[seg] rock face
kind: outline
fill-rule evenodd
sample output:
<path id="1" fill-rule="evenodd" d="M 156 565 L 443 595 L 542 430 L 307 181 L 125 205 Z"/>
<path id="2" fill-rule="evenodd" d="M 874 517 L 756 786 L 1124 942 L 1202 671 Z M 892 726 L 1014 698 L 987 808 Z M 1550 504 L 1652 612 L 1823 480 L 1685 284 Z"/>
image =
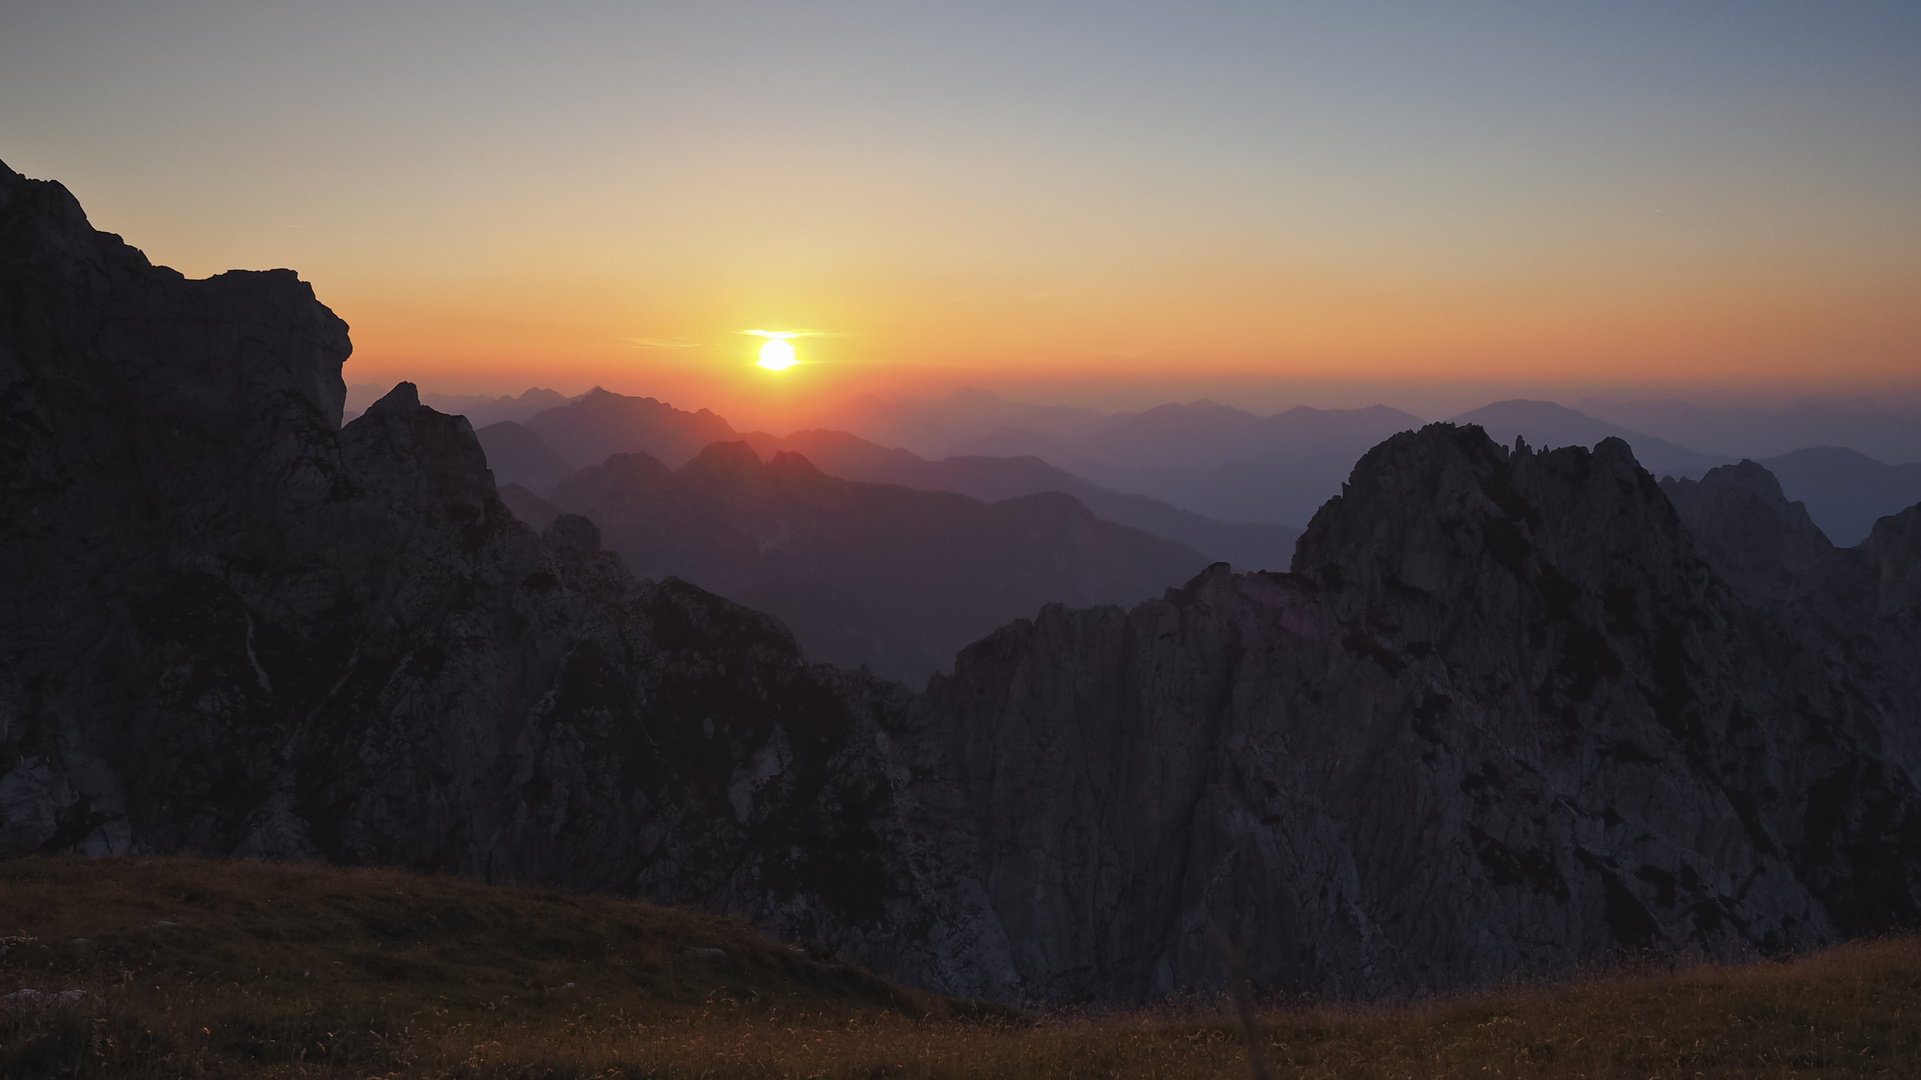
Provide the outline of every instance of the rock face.
<path id="1" fill-rule="evenodd" d="M 1303 535 L 1290 573 L 1234 575 L 1219 567 L 1132 609 L 1050 607 L 974 643 L 924 694 L 803 661 L 781 624 L 687 585 L 634 579 L 583 517 L 560 513 L 539 535 L 506 511 L 467 421 L 425 409 L 405 384 L 340 428 L 345 329 L 289 271 L 185 280 L 90 226 L 64 188 L 0 173 L 0 853 L 180 850 L 381 863 L 642 894 L 732 911 L 938 990 L 1015 1000 L 1127 1000 L 1223 984 L 1206 926 L 1224 926 L 1267 988 L 1385 996 L 1567 967 L 1633 948 L 1738 953 L 1809 944 L 1921 919 L 1915 640 L 1921 620 L 1921 507 L 1881 521 L 1860 549 L 1821 552 L 1802 572 L 1794 518 L 1741 471 L 1705 477 L 1699 497 L 1671 501 L 1618 441 L 1539 454 L 1445 424 L 1395 436 L 1368 453 Z M 1741 499 L 1757 500 L 1758 556 L 1711 527 Z"/>
<path id="2" fill-rule="evenodd" d="M 779 624 L 685 585 L 635 582 L 582 518 L 562 515 L 538 536 L 501 505 L 470 425 L 421 406 L 407 383 L 340 428 L 346 329 L 290 271 L 185 280 L 89 226 L 65 189 L 0 171 L 0 642 L 0 852 L 177 850 L 436 867 L 477 876 L 635 890 L 729 907 L 737 894 L 766 903 L 859 886 L 839 817 L 837 754 L 873 745 L 879 716 L 899 712 L 896 687 L 804 665 Z"/>
<path id="3" fill-rule="evenodd" d="M 1689 526 L 1703 555 L 1743 600 L 1756 607 L 1779 606 L 1814 569 L 1830 559 L 1834 547 L 1812 521 L 1803 503 L 1787 501 L 1776 478 L 1764 467 L 1746 459 L 1737 465 L 1719 466 L 1699 480 L 1665 478 L 1660 486 Z"/>
<path id="4" fill-rule="evenodd" d="M 920 688 L 935 671 L 950 670 L 955 652 L 1009 620 L 1033 613 L 1049 601 L 1085 605 L 1135 602 L 1192 577 L 1211 561 L 1194 549 L 1099 519 L 1069 495 L 1048 492 L 988 503 L 950 492 L 919 491 L 889 484 L 857 483 L 825 475 L 799 454 L 779 452 L 764 464 L 746 442 L 723 442 L 673 471 L 647 454 L 618 454 L 556 486 L 550 500 L 557 508 L 594 519 L 631 571 L 648 578 L 678 577 L 779 618 L 794 632 L 807 657 L 852 668 L 866 664 L 876 673 Z"/>

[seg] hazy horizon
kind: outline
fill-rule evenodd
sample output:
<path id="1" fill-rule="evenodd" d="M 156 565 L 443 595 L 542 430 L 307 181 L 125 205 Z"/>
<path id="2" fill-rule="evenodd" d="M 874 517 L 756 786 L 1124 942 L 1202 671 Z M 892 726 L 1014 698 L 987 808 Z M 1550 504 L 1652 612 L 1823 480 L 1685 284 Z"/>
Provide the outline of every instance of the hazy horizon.
<path id="1" fill-rule="evenodd" d="M 980 385 L 1018 400 L 1129 408 L 1206 396 L 1255 411 L 1384 403 L 1434 417 L 1507 397 L 1728 400 L 1921 395 L 1921 29 L 1921 9 L 1897 3 L 1624 5 L 1583 12 L 1473 4 L 916 6 L 870 4 L 631 6 L 584 0 L 543 8 L 346 4 L 321 9 L 191 0 L 155 6 L 105 2 L 9 9 L 0 19 L 0 161 L 70 187 L 101 226 L 192 277 L 238 268 L 294 267 L 355 330 L 349 382 L 418 381 L 451 392 L 607 385 L 776 424 L 849 394 L 926 397 Z M 776 374 L 755 368 L 756 330 L 793 333 L 800 365 Z"/>
<path id="2" fill-rule="evenodd" d="M 701 384 L 686 382 L 651 387 L 643 376 L 615 385 L 575 382 L 514 384 L 502 381 L 407 377 L 388 381 L 357 378 L 349 362 L 346 380 L 352 401 L 362 406 L 402 381 L 413 382 L 422 394 L 493 399 L 517 397 L 530 390 L 550 390 L 572 399 L 597 388 L 632 397 L 650 397 L 686 411 L 711 410 L 744 431 L 758 429 L 778 434 L 819 426 L 808 417 L 830 417 L 847 402 L 869 397 L 893 405 L 936 401 L 964 392 L 987 392 L 1015 405 L 1079 408 L 1105 414 L 1137 412 L 1163 405 L 1192 405 L 1206 400 L 1265 417 L 1299 407 L 1327 410 L 1349 410 L 1386 405 L 1430 422 L 1448 420 L 1485 405 L 1508 401 L 1545 401 L 1579 411 L 1599 403 L 1614 406 L 1680 402 L 1711 410 L 1749 409 L 1773 414 L 1807 404 L 1921 419 L 1921 390 L 1872 396 L 1727 390 L 1682 392 L 1659 387 L 1432 384 L 1369 382 L 1303 384 L 1190 380 L 1140 381 L 1117 387 L 976 379 L 894 392 L 850 386 L 843 396 L 826 396 L 802 409 L 769 408 L 745 394 L 733 399 L 734 411 L 701 396 Z"/>

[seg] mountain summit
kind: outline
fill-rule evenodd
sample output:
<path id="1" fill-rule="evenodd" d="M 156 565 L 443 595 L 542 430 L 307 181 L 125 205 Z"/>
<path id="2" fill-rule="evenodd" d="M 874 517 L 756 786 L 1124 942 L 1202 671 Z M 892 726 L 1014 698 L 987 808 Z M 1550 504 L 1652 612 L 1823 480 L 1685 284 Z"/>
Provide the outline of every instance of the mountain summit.
<path id="1" fill-rule="evenodd" d="M 1732 955 L 1790 949 L 1921 921 L 1920 507 L 1880 520 L 1860 548 L 1804 554 L 1794 541 L 1743 554 L 1701 529 L 1693 507 L 1753 502 L 1760 525 L 1792 532 L 1800 520 L 1743 473 L 1710 474 L 1679 508 L 1619 440 L 1539 452 L 1445 423 L 1395 435 L 1368 451 L 1306 529 L 1289 572 L 1236 574 L 1219 564 L 1133 608 L 1048 606 L 969 645 L 925 693 L 804 660 L 780 622 L 682 583 L 636 581 L 586 518 L 561 513 L 539 534 L 506 511 L 470 424 L 425 407 L 404 383 L 341 428 L 346 328 L 287 270 L 189 281 L 90 226 L 64 188 L 0 172 L 0 853 L 180 851 L 390 865 L 644 895 L 728 912 L 928 988 L 1011 1001 L 1132 1000 L 1225 986 L 1209 925 L 1225 928 L 1264 988 L 1376 998 L 1574 969 L 1630 951 Z M 714 483 L 806 468 L 726 446 L 684 462 Z M 632 460 L 642 480 L 661 483 L 666 464 Z"/>

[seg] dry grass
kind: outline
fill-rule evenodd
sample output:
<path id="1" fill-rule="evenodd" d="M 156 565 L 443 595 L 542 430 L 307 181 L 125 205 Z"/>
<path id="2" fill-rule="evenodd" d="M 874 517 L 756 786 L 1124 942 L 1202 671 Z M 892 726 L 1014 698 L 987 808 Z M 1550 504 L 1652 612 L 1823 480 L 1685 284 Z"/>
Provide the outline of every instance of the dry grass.
<path id="1" fill-rule="evenodd" d="M 0 995 L 30 986 L 45 995 L 35 1003 L 0 1003 L 0 1077 L 297 1077 L 1243 1077 L 1246 1051 L 1231 1006 L 1023 1018 L 898 990 L 870 976 L 765 939 L 741 922 L 618 899 L 512 889 L 389 872 L 202 862 L 32 859 L 0 863 L 0 933 L 18 938 L 0 965 Z M 1921 939 L 1899 938 L 1844 947 L 1787 963 L 1604 977 L 1547 989 L 1493 993 L 1391 1009 L 1271 1009 L 1260 1016 L 1268 1063 L 1275 1077 L 1356 1078 L 1513 1077 L 1666 1078 L 1921 1076 Z M 73 989 L 86 995 L 63 1003 L 51 995 Z"/>

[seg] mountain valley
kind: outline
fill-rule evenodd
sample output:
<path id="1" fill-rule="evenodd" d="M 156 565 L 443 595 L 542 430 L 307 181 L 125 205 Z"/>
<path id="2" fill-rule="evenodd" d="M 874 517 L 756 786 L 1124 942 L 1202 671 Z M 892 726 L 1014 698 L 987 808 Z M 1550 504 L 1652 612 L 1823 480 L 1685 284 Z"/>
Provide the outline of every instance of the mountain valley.
<path id="1" fill-rule="evenodd" d="M 0 700 L 0 854 L 201 854 L 386 866 L 696 905 L 934 992 L 1013 1003 L 1142 1002 L 1228 986 L 1213 932 L 1238 943 L 1255 982 L 1270 992 L 1370 1001 L 1569 973 L 1629 955 L 1776 956 L 1921 922 L 1921 506 L 1879 518 L 1858 547 L 1834 548 L 1764 468 L 1716 468 L 1663 485 L 1620 438 L 1539 451 L 1466 424 L 1409 425 L 1402 414 L 1326 420 L 1364 448 L 1324 469 L 1345 479 L 1313 512 L 1284 569 L 1212 565 L 1127 607 L 1050 604 L 984 633 L 918 693 L 874 674 L 810 661 L 782 621 L 654 569 L 707 563 L 717 585 L 789 544 L 873 589 L 911 589 L 918 574 L 1008 572 L 945 546 L 969 518 L 1059 554 L 1090 596 L 1133 591 L 1203 554 L 1100 520 L 1068 495 L 1025 494 L 996 503 L 832 477 L 799 454 L 761 455 L 719 417 L 601 391 L 516 422 L 576 473 L 511 493 L 539 530 L 511 510 L 472 423 L 430 408 L 403 382 L 343 426 L 348 329 L 292 271 L 233 272 L 191 281 L 92 225 L 66 188 L 0 169 Z M 841 531 L 852 513 L 935 521 L 924 547 L 881 553 Z M 1213 424 L 1233 449 L 1237 422 L 1196 405 L 1129 424 Z M 849 509 L 811 531 L 765 535 L 836 499 Z M 1117 565 L 1075 556 L 1093 535 L 1140 555 Z"/>

